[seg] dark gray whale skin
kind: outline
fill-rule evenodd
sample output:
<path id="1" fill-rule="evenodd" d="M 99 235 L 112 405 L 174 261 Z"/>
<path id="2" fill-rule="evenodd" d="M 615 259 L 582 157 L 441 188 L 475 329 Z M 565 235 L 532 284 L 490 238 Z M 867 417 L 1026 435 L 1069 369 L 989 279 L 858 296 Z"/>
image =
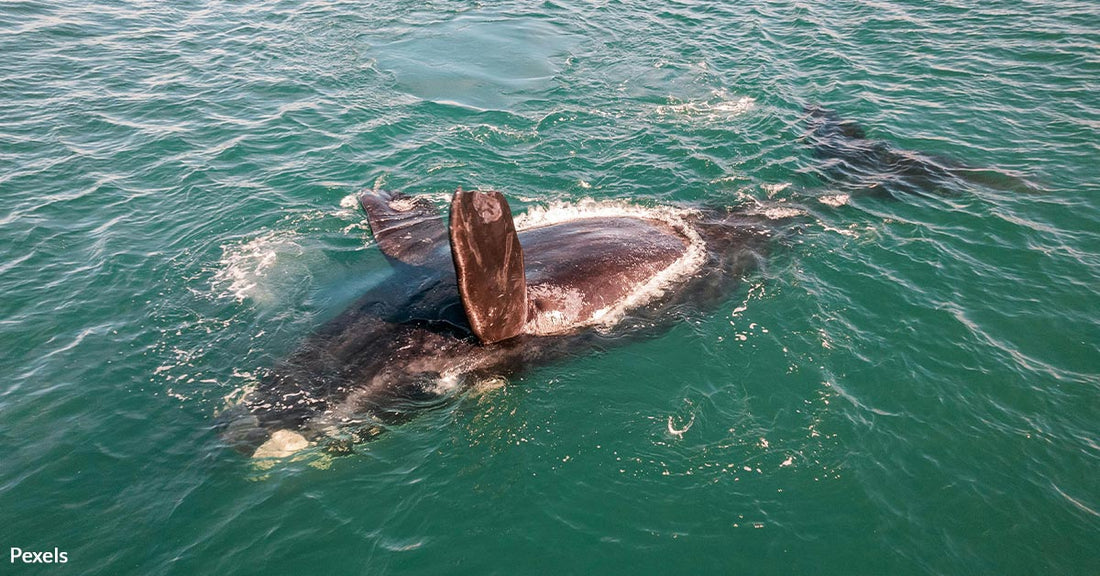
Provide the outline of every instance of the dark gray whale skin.
<path id="1" fill-rule="evenodd" d="M 243 454 L 250 454 L 277 430 L 293 430 L 331 452 L 342 453 L 419 413 L 440 406 L 480 379 L 517 376 L 529 368 L 559 361 L 573 355 L 662 333 L 693 311 L 709 310 L 729 298 L 741 280 L 762 262 L 775 224 L 761 217 L 720 208 L 697 211 L 689 222 L 706 244 L 705 261 L 696 273 L 672 286 L 660 298 L 630 312 L 606 334 L 589 326 L 555 335 L 524 334 L 496 343 L 483 345 L 471 332 L 460 299 L 448 244 L 433 237 L 432 229 L 421 222 L 403 223 L 402 229 L 413 229 L 430 241 L 416 253 L 392 260 L 395 273 L 303 341 L 298 349 L 261 379 L 254 391 L 220 417 L 223 439 Z M 528 281 L 552 274 L 568 277 L 553 279 L 564 283 L 581 282 L 600 271 L 569 265 L 569 258 L 590 258 L 593 245 L 604 251 L 629 243 L 630 224 L 590 219 L 518 233 L 525 249 Z M 449 373 L 459 380 L 441 391 L 439 381 Z M 414 199 L 392 193 L 383 200 Z M 380 246 L 393 239 L 375 233 Z"/>

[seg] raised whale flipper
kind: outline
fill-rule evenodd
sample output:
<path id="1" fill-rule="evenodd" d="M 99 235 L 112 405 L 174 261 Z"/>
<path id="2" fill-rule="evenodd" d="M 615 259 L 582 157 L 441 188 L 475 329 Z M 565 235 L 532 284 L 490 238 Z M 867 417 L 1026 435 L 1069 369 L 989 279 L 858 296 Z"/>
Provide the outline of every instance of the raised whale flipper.
<path id="1" fill-rule="evenodd" d="M 414 266 L 424 265 L 443 242 L 447 234 L 446 227 L 436 207 L 426 198 L 379 190 L 367 190 L 359 194 L 359 202 L 367 214 L 372 233 L 381 251 L 391 260 Z"/>
<path id="2" fill-rule="evenodd" d="M 528 309 L 523 253 L 508 204 L 501 193 L 494 191 L 463 191 L 459 189 L 453 197 L 450 216 L 450 243 L 460 295 L 470 327 L 483 343 L 492 343 L 518 335 L 526 324 Z"/>

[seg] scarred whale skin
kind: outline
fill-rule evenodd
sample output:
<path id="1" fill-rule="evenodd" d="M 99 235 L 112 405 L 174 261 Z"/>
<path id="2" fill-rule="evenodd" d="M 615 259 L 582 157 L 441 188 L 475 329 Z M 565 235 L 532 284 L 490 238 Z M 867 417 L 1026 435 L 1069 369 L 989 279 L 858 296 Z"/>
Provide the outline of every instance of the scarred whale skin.
<path id="1" fill-rule="evenodd" d="M 759 217 L 722 208 L 680 212 L 674 226 L 641 210 L 595 217 L 580 217 L 519 227 L 518 236 L 526 264 L 527 314 L 520 335 L 487 345 L 473 334 L 459 293 L 446 228 L 426 198 L 370 190 L 361 196 L 378 246 L 392 261 L 396 273 L 304 340 L 298 349 L 264 376 L 256 388 L 226 414 L 223 437 L 241 452 L 251 453 L 278 431 L 292 431 L 333 451 L 342 451 L 451 397 L 479 380 L 514 376 L 531 367 L 546 364 L 607 342 L 658 334 L 680 321 L 678 308 L 707 309 L 725 300 L 748 272 L 761 262 L 770 234 Z M 686 258 L 696 259 L 682 275 L 666 273 Z M 639 287 L 649 288 L 649 298 L 639 297 Z"/>

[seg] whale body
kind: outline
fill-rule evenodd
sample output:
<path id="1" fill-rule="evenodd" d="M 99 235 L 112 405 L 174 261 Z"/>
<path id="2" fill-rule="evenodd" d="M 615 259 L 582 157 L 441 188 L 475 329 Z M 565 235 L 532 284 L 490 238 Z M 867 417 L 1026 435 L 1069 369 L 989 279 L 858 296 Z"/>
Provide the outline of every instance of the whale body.
<path id="1" fill-rule="evenodd" d="M 293 354 L 273 368 L 243 400 L 229 411 L 223 437 L 243 454 L 285 454 L 269 449 L 272 442 L 320 446 L 332 452 L 343 452 L 424 410 L 447 402 L 455 393 L 483 381 L 513 377 L 532 367 L 547 364 L 603 343 L 659 334 L 682 319 L 676 311 L 717 306 L 764 257 L 770 232 L 759 217 L 722 208 L 694 210 L 597 205 L 562 205 L 550 210 L 531 210 L 516 220 L 500 192 L 458 191 L 452 201 L 449 227 L 427 198 L 374 190 L 359 195 L 377 245 L 394 267 L 394 274 L 304 340 Z"/>
<path id="2" fill-rule="evenodd" d="M 515 219 L 500 192 L 458 190 L 452 201 L 448 224 L 427 198 L 371 189 L 358 196 L 378 247 L 392 264 L 395 273 L 303 341 L 297 351 L 274 367 L 242 401 L 222 415 L 223 437 L 241 452 L 257 455 L 280 455 L 313 444 L 337 452 L 346 450 L 480 382 L 504 379 L 592 348 L 662 333 L 683 318 L 682 309 L 703 310 L 718 306 L 762 260 L 778 223 L 749 211 L 724 207 L 687 209 L 561 205 L 552 210 L 531 210 Z M 863 128 L 826 107 L 805 107 L 806 138 L 823 176 L 852 193 L 897 198 L 899 194 L 952 194 L 967 182 L 1034 192 L 1034 185 L 1013 176 L 899 148 L 885 141 L 868 138 Z"/>

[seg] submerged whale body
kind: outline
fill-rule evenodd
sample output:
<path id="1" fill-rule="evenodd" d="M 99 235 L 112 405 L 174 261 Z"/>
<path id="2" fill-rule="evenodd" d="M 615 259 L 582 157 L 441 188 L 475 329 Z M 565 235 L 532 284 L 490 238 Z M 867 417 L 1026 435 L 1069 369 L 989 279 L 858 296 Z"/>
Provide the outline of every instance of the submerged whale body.
<path id="1" fill-rule="evenodd" d="M 817 105 L 810 105 L 803 108 L 807 127 L 805 139 L 820 162 L 819 169 L 826 179 L 844 185 L 851 191 L 871 196 L 892 197 L 899 195 L 949 195 L 965 188 L 968 183 L 1021 192 L 1038 192 L 1037 187 L 1021 178 L 992 170 L 975 168 L 953 159 L 900 148 L 886 141 L 869 138 L 862 126 L 851 120 L 841 117 L 836 111 Z"/>
<path id="2" fill-rule="evenodd" d="M 449 227 L 426 198 L 372 190 L 359 195 L 377 245 L 394 267 L 394 274 L 305 340 L 296 352 L 276 367 L 230 412 L 223 436 L 243 453 L 270 454 L 269 443 L 288 441 L 299 447 L 312 443 L 341 452 L 420 412 L 443 403 L 461 390 L 482 381 L 512 377 L 533 366 L 546 364 L 592 347 L 606 338 L 655 334 L 677 322 L 678 309 L 716 306 L 736 288 L 740 279 L 760 262 L 769 233 L 757 217 L 721 209 L 691 211 L 629 207 L 567 206 L 524 214 L 516 221 L 500 192 L 458 191 L 452 200 Z"/>

